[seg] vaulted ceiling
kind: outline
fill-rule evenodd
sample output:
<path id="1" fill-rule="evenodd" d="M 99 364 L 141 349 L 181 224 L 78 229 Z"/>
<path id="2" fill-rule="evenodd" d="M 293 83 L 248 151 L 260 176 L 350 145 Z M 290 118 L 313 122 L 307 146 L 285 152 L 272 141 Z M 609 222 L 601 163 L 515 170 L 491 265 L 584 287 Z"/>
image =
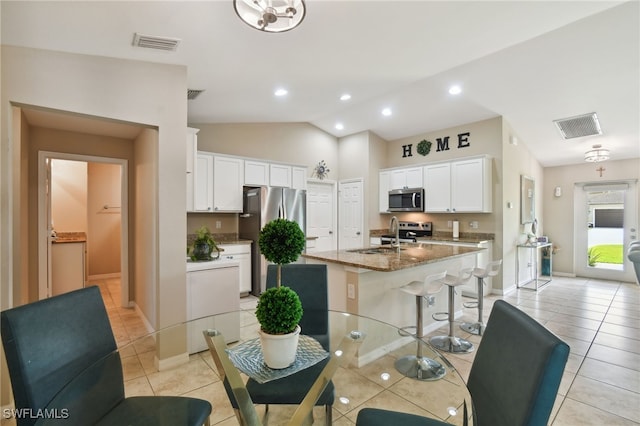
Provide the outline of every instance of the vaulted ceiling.
<path id="1" fill-rule="evenodd" d="M 51 50 L 182 65 L 188 66 L 188 87 L 205 91 L 188 105 L 188 123 L 265 122 L 308 122 L 337 137 L 368 130 L 391 140 L 503 115 L 520 139 L 544 167 L 582 162 L 586 150 L 596 143 L 611 150 L 611 159 L 640 158 L 640 67 L 639 2 L 635 1 L 333 1 L 307 0 L 307 14 L 300 27 L 282 34 L 267 34 L 248 27 L 236 15 L 231 1 L 1 1 L 1 43 Z M 552 120 L 596 111 L 603 134 L 564 140 Z M 181 39 L 175 53 L 131 46 L 135 32 Z M 459 95 L 449 95 L 448 88 L 455 83 L 463 89 Z M 289 94 L 280 98 L 273 96 L 276 88 L 285 87 Z M 345 92 L 352 96 L 347 102 L 338 98 Z M 390 116 L 381 115 L 383 107 L 393 110 Z"/>

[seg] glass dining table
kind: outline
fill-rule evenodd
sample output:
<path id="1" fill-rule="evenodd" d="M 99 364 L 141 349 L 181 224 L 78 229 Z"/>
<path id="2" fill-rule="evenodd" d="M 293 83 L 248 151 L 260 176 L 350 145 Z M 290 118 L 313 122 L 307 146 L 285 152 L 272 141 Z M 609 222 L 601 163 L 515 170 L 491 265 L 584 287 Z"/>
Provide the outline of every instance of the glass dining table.
<path id="1" fill-rule="evenodd" d="M 221 381 L 225 377 L 233 391 L 246 425 L 302 425 L 310 419 L 316 400 L 330 379 L 336 389 L 332 417 L 335 423 L 354 424 L 359 410 L 366 407 L 385 409 L 415 414 L 459 425 L 473 425 L 473 404 L 463 379 L 449 361 L 429 345 L 396 327 L 370 318 L 341 312 L 329 311 L 330 352 L 325 352 L 306 337 L 293 365 L 283 370 L 271 370 L 260 360 L 258 326 L 253 310 L 240 310 L 181 323 L 135 339 L 121 346 L 109 356 L 122 360 L 126 396 L 145 394 L 194 396 L 212 401 L 211 425 L 232 421 L 233 411 Z M 301 404 L 278 413 L 279 407 L 271 406 L 268 412 L 252 403 L 244 385 L 248 376 L 268 381 L 310 366 L 325 358 L 329 360 Z M 444 376 L 436 380 L 420 380 L 401 373 L 396 369 L 396 360 L 416 353 L 439 362 L 445 370 Z M 72 394 L 64 390 L 74 386 L 67 386 L 52 402 L 51 407 L 68 405 Z M 324 418 L 316 414 L 315 424 L 324 424 Z M 149 383 L 146 390 L 140 388 L 140 383 Z M 76 380 L 83 380 L 83 372 Z"/>

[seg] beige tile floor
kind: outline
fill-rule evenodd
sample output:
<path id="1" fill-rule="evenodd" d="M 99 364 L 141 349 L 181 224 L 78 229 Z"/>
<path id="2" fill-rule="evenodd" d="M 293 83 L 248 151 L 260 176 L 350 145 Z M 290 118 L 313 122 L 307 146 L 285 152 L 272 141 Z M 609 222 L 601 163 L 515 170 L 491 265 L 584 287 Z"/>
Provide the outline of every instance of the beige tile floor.
<path id="1" fill-rule="evenodd" d="M 536 292 L 520 289 L 503 298 L 526 312 L 566 341 L 572 348 L 550 421 L 552 426 L 577 425 L 640 425 L 640 287 L 635 284 L 577 278 L 556 277 L 549 285 Z M 158 372 L 153 365 L 152 345 L 138 344 L 122 353 L 127 395 L 187 395 L 209 400 L 214 407 L 210 424 L 225 426 L 238 424 L 236 420 L 208 352 L 192 355 L 188 365 L 181 375 L 172 370 Z M 147 333 L 146 327 L 133 309 L 119 307 L 120 294 L 118 279 L 97 282 L 101 289 L 118 344 L 123 345 Z M 350 407 L 351 411 L 334 409 L 334 425 L 353 425 L 358 406 L 362 404 L 372 405 L 381 398 L 396 401 L 398 410 L 413 411 L 417 407 L 392 389 L 378 387 L 356 381 L 361 399 Z M 248 311 L 241 318 L 244 333 L 255 333 L 256 323 L 251 311 L 255 306 L 255 297 L 241 298 L 241 308 Z M 461 355 L 446 354 L 449 360 L 466 380 L 475 353 Z M 283 424 L 293 411 L 293 407 L 272 406 L 269 411 L 268 424 L 273 425 Z M 493 302 L 501 297 L 490 295 L 485 300 L 485 320 L 488 316 Z M 481 337 L 468 335 L 457 328 L 458 335 L 478 344 Z M 463 320 L 474 320 L 478 314 L 472 309 L 465 309 Z M 322 424 L 324 417 L 323 408 L 315 412 L 316 424 Z M 446 334 L 448 326 L 444 326 L 434 334 Z M 258 411 L 262 415 L 265 411 L 259 406 Z M 2 420 L 2 425 L 13 423 Z"/>

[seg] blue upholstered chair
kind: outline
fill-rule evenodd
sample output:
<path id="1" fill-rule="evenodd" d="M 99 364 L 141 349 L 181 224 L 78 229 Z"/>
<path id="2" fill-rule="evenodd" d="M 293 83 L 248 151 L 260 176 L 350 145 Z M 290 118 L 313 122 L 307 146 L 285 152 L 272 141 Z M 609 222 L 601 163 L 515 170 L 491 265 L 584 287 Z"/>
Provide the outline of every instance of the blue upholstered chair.
<path id="1" fill-rule="evenodd" d="M 304 312 L 300 322 L 301 333 L 313 337 L 318 340 L 325 350 L 329 351 L 328 291 L 327 265 L 301 264 L 282 265 L 282 285 L 292 288 L 300 298 Z M 261 384 L 249 377 L 245 386 L 254 404 L 265 404 L 267 411 L 270 404 L 296 405 L 300 404 L 319 374 L 329 361 L 329 357 L 315 365 L 289 376 Z M 333 383 L 330 381 L 315 405 L 325 405 L 326 424 L 330 425 L 332 421 L 332 408 L 335 392 Z M 276 286 L 277 265 L 268 265 L 267 274 L 267 288 Z M 239 421 L 242 422 L 235 399 L 226 380 L 225 386 L 229 398 Z"/>
<path id="2" fill-rule="evenodd" d="M 9 371 L 16 409 L 30 409 L 33 414 L 45 409 L 62 417 L 68 416 L 68 420 L 21 417 L 17 419 L 18 426 L 36 425 L 54 424 L 93 425 L 163 425 L 172 426 L 183 425 L 198 426 L 209 423 L 209 418 L 212 408 L 209 402 L 195 398 L 159 396 L 125 398 L 121 360 L 99 289 L 93 286 L 0 312 L 1 335 Z"/>
<path id="3" fill-rule="evenodd" d="M 476 420 L 473 424 L 483 426 L 546 426 L 551 412 L 569 353 L 569 346 L 528 315 L 506 302 L 500 300 L 495 302 L 488 321 L 486 329 L 472 365 L 467 385 L 473 401 Z M 358 413 L 357 426 L 383 426 L 399 424 L 404 426 L 445 424 L 436 420 L 409 414 L 377 409 L 365 408 Z"/>

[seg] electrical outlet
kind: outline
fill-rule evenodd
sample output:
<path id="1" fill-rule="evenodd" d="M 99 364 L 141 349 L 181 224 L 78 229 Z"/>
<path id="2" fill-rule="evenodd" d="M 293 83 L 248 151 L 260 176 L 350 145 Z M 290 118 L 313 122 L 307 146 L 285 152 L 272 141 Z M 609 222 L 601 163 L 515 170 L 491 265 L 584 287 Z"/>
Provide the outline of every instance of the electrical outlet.
<path id="1" fill-rule="evenodd" d="M 220 229 L 221 227 L 221 221 L 216 221 L 215 224 L 216 229 Z"/>
<path id="2" fill-rule="evenodd" d="M 478 221 L 471 221 L 469 225 L 470 225 L 470 228 L 474 229 L 478 229 Z"/>
<path id="3" fill-rule="evenodd" d="M 452 221 L 449 220 L 447 223 L 447 227 L 450 228 L 452 228 Z"/>
<path id="4" fill-rule="evenodd" d="M 355 299 L 355 285 L 351 283 L 348 283 L 347 286 L 347 297 L 350 299 Z"/>

